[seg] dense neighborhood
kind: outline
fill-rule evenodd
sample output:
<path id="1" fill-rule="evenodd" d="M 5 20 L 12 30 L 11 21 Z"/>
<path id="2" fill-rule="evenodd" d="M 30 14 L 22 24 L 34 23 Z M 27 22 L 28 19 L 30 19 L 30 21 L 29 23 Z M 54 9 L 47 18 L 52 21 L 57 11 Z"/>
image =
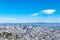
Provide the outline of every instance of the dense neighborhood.
<path id="1" fill-rule="evenodd" d="M 42 23 L 25 23 L 27 24 L 24 23 L 20 24 L 22 23 L 18 24 L 0 24 L 0 40 L 60 40 L 60 28 L 58 27 L 60 27 L 59 23 L 55 23 L 55 25 L 53 22 L 53 26 L 51 22 L 51 24 L 49 23 L 50 24 Z M 54 27 L 58 26 L 57 27 L 57 28 Z"/>

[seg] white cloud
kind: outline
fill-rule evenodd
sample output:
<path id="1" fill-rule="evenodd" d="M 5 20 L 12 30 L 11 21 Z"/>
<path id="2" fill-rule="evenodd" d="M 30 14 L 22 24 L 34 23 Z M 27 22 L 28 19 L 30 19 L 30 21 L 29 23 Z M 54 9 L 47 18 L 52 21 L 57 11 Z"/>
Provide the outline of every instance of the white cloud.
<path id="1" fill-rule="evenodd" d="M 53 9 L 45 9 L 47 10 L 43 10 L 38 13 L 35 13 L 31 16 L 36 16 L 40 14 L 52 14 L 57 10 Z"/>
<path id="2" fill-rule="evenodd" d="M 52 9 L 48 9 L 46 10 L 42 10 L 42 13 L 47 14 L 52 14 L 57 10 Z"/>
<path id="3" fill-rule="evenodd" d="M 10 18 L 0 18 L 0 23 L 18 23 L 22 21 L 20 19 Z"/>
<path id="4" fill-rule="evenodd" d="M 31 16 L 35 16 L 39 15 L 39 13 L 35 13 Z"/>

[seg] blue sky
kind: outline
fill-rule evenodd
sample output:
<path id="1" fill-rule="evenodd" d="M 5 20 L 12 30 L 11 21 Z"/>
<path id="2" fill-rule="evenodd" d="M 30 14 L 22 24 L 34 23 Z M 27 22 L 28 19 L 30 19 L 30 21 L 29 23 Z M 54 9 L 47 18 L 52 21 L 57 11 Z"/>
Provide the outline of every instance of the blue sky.
<path id="1" fill-rule="evenodd" d="M 22 23 L 31 22 L 50 22 L 48 23 L 53 22 L 59 22 L 60 24 L 60 1 L 58 0 L 0 0 L 0 23 L 12 23 L 16 22 L 14 23 L 24 22 Z"/>

